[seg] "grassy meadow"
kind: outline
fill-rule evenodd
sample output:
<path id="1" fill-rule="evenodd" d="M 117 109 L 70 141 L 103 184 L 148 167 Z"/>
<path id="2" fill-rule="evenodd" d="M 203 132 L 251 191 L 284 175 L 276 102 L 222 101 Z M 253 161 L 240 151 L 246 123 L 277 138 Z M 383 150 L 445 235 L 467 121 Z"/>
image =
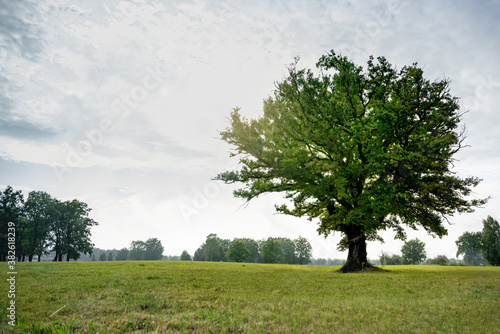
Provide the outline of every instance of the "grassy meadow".
<path id="1" fill-rule="evenodd" d="M 500 333 L 500 267 L 386 266 L 387 272 L 352 274 L 335 273 L 336 267 L 167 261 L 135 262 L 121 262 L 17 263 L 16 300 L 17 332 L 28 333 L 275 333 Z M 7 281 L 3 278 L 0 283 L 2 320 L 0 330 L 6 331 L 11 327 L 6 324 Z M 7 272 L 6 264 L 0 264 L 0 271 Z"/>

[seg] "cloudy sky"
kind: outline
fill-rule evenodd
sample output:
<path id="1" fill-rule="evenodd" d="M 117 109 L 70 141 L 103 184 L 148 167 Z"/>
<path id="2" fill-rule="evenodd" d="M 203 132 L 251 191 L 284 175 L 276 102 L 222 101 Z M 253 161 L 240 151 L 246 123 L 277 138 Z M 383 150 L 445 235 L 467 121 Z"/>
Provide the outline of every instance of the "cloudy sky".
<path id="1" fill-rule="evenodd" d="M 210 232 L 224 238 L 247 237 L 258 239 L 272 236 L 307 237 L 313 246 L 313 257 L 345 258 L 347 254 L 336 251 L 339 233 L 325 239 L 317 235 L 315 222 L 274 214 L 274 203 L 284 202 L 281 195 L 263 196 L 247 204 L 231 196 L 234 187 L 210 180 L 219 172 L 235 166 L 236 161 L 229 159 L 229 146 L 218 138 L 218 132 L 227 126 L 229 111 L 238 106 L 246 117 L 257 117 L 262 109 L 262 100 L 272 93 L 274 82 L 284 79 L 286 68 L 296 55 L 301 57 L 300 67 L 312 68 L 321 55 L 334 48 L 363 66 L 370 55 L 383 56 L 399 68 L 417 62 L 424 68 L 426 77 L 432 79 L 451 78 L 451 94 L 460 97 L 467 131 L 469 147 L 458 153 L 455 171 L 462 176 L 476 175 L 484 180 L 475 190 L 475 197 L 493 196 L 488 204 L 474 213 L 450 217 L 449 236 L 434 239 L 421 231 L 408 231 L 409 238 L 417 237 L 426 243 L 429 258 L 441 254 L 454 258 L 456 251 L 455 240 L 465 231 L 479 231 L 488 214 L 500 220 L 500 176 L 498 172 L 500 164 L 500 24 L 500 3 L 496 1 L 409 1 L 404 4 L 394 0 L 360 1 L 249 1 L 237 0 L 215 1 L 78 1 L 52 0 L 40 2 L 0 0 L 0 190 L 10 185 L 26 194 L 32 190 L 43 190 L 62 200 L 77 199 L 87 202 L 93 210 L 90 216 L 100 224 L 92 230 L 93 243 L 100 248 L 127 248 L 132 241 L 156 237 L 162 241 L 166 254 L 177 255 L 185 249 L 192 254 Z M 385 244 L 376 242 L 368 244 L 369 258 L 378 258 L 380 252 L 399 253 L 403 242 L 393 240 L 394 232 L 384 232 Z"/>

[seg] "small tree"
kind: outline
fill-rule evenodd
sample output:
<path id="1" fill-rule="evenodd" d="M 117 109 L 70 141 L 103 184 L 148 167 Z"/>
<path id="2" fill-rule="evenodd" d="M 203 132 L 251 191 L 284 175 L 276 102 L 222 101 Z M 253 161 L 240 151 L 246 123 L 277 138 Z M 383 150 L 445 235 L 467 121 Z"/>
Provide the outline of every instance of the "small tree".
<path id="1" fill-rule="evenodd" d="M 132 241 L 129 253 L 130 260 L 143 260 L 145 255 L 146 247 L 145 243 L 142 241 Z"/>
<path id="2" fill-rule="evenodd" d="M 99 261 L 105 261 L 107 260 L 106 253 L 104 252 L 102 253 L 101 253 L 99 257 Z"/>
<path id="3" fill-rule="evenodd" d="M 248 262 L 257 263 L 261 262 L 261 258 L 259 250 L 259 246 L 257 242 L 253 239 L 249 238 L 241 238 L 243 239 L 238 239 L 242 241 L 243 241 L 246 247 L 250 252 L 251 254 L 249 258 Z"/>
<path id="4" fill-rule="evenodd" d="M 466 265 L 476 266 L 488 263 L 482 254 L 482 242 L 481 240 L 482 236 L 482 232 L 466 232 L 460 236 L 456 242 L 458 248 L 456 256 L 463 255 L 463 260 Z"/>
<path id="5" fill-rule="evenodd" d="M 163 258 L 163 254 L 164 248 L 162 245 L 160 240 L 156 238 L 151 238 L 145 241 L 145 249 L 144 260 L 160 260 Z"/>
<path id="6" fill-rule="evenodd" d="M 263 263 L 282 263 L 284 256 L 284 252 L 281 243 L 277 240 L 273 238 L 270 238 L 263 244 L 262 249 L 262 255 L 261 253 Z"/>
<path id="7" fill-rule="evenodd" d="M 193 257 L 193 261 L 205 261 L 204 250 L 204 245 L 206 244 L 203 244 L 196 250 Z"/>
<path id="8" fill-rule="evenodd" d="M 484 256 L 488 263 L 494 266 L 500 265 L 500 226 L 498 222 L 490 216 L 488 216 L 487 219 L 483 220 L 483 229 L 481 237 L 482 247 L 482 252 Z"/>
<path id="9" fill-rule="evenodd" d="M 298 238 L 294 240 L 296 255 L 296 263 L 299 264 L 307 264 L 311 262 L 312 254 L 312 248 L 309 242 L 306 238 L 302 237 L 299 236 Z"/>
<path id="10" fill-rule="evenodd" d="M 294 242 L 291 239 L 282 237 L 280 238 L 275 239 L 280 242 L 284 252 L 284 255 L 281 263 L 288 264 L 295 264 L 296 262 L 296 251 Z"/>
<path id="11" fill-rule="evenodd" d="M 191 257 L 189 253 L 185 250 L 184 250 L 181 255 L 180 258 L 181 261 L 191 261 Z"/>
<path id="12" fill-rule="evenodd" d="M 422 262 L 426 259 L 425 244 L 418 239 L 414 239 L 406 242 L 401 249 L 403 261 L 404 264 L 418 264 Z"/>
<path id="13" fill-rule="evenodd" d="M 245 244 L 242 240 L 235 239 L 229 246 L 228 250 L 226 254 L 227 257 L 230 261 L 235 262 L 248 262 L 249 259 L 251 255 L 251 253 L 248 249 Z"/>
<path id="14" fill-rule="evenodd" d="M 113 252 L 111 252 L 108 254 L 107 261 L 112 261 L 114 260 L 114 256 Z"/>
<path id="15" fill-rule="evenodd" d="M 128 258 L 129 250 L 127 248 L 123 248 L 118 251 L 118 252 L 115 259 L 117 261 L 126 261 Z"/>
<path id="16" fill-rule="evenodd" d="M 223 257 L 222 250 L 222 246 L 219 239 L 216 234 L 210 234 L 207 238 L 205 244 L 203 248 L 203 252 L 205 260 L 206 261 L 222 261 Z"/>
<path id="17" fill-rule="evenodd" d="M 387 265 L 388 259 L 389 258 L 388 254 L 382 251 L 381 256 L 380 254 L 379 260 L 381 265 Z"/>

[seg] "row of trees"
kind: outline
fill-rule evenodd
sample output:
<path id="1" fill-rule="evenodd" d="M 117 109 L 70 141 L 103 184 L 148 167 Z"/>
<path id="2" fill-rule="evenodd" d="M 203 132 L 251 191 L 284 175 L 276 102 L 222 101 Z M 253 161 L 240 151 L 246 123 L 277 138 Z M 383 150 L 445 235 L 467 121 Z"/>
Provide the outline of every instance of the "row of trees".
<path id="1" fill-rule="evenodd" d="M 35 255 L 40 260 L 42 256 L 53 252 L 55 261 L 62 261 L 65 255 L 67 261 L 80 258 L 80 253 L 91 253 L 93 248 L 90 238 L 91 237 L 90 228 L 99 224 L 88 216 L 91 210 L 86 203 L 77 200 L 61 201 L 42 191 L 31 191 L 25 201 L 21 191 L 8 186 L 0 195 L 0 260 L 5 261 L 8 253 L 7 244 L 8 237 L 7 230 L 8 222 L 13 222 L 15 226 L 15 251 L 18 261 L 32 261 Z"/>
<path id="2" fill-rule="evenodd" d="M 460 255 L 464 255 L 464 262 L 468 265 L 482 265 L 488 263 L 495 266 L 500 265 L 500 226 L 497 220 L 493 219 L 490 215 L 483 222 L 483 230 L 480 232 L 465 232 L 456 242 L 458 248 L 457 257 Z"/>
<path id="3" fill-rule="evenodd" d="M 100 261 L 107 261 L 146 260 L 162 260 L 164 248 L 160 240 L 156 238 L 150 238 L 145 241 L 132 241 L 130 248 L 123 248 L 119 250 L 108 250 L 108 251 L 96 248 L 93 251 L 91 259 L 93 261 L 99 260 Z"/>
<path id="4" fill-rule="evenodd" d="M 260 263 L 306 264 L 310 263 L 312 254 L 312 248 L 307 239 L 302 237 L 292 240 L 288 238 L 269 238 L 266 240 L 255 240 L 248 238 L 239 238 L 232 240 L 219 238 L 216 234 L 211 234 L 207 236 L 206 241 L 194 252 L 193 261 L 222 261 Z M 181 260 L 191 260 L 190 256 L 185 250 L 181 256 Z"/>
<path id="5" fill-rule="evenodd" d="M 456 242 L 458 249 L 456 257 L 463 255 L 463 263 L 466 265 L 473 265 L 473 266 L 489 264 L 495 266 L 500 265 L 500 224 L 493 218 L 489 215 L 483 222 L 483 230 L 480 232 L 465 232 Z M 389 255 L 383 252 L 380 258 L 380 264 L 385 265 L 416 264 L 422 263 L 443 265 L 452 264 L 459 264 L 458 260 L 450 259 L 443 255 L 439 255 L 435 258 L 426 260 L 425 244 L 418 239 L 408 241 L 404 244 L 401 250 L 402 255 Z"/>
<path id="6" fill-rule="evenodd" d="M 414 239 L 406 242 L 401 249 L 402 256 L 398 255 L 389 255 L 383 252 L 382 253 L 379 259 L 381 265 L 389 265 L 412 264 L 417 264 L 422 263 L 426 259 L 425 244 L 418 239 Z"/>

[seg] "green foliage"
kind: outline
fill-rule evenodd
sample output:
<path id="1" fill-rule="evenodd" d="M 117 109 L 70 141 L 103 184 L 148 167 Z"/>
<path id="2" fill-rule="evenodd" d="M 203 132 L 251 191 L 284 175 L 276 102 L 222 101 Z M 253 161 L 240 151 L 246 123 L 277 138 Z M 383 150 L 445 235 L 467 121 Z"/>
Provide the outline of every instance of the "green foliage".
<path id="1" fill-rule="evenodd" d="M 194 255 L 193 257 L 193 261 L 205 261 L 204 251 L 203 246 L 204 248 L 204 244 L 203 244 L 196 250 Z"/>
<path id="2" fill-rule="evenodd" d="M 118 252 L 115 259 L 117 261 L 124 261 L 128 260 L 129 250 L 127 248 L 123 248 L 118 251 Z"/>
<path id="3" fill-rule="evenodd" d="M 275 264 L 283 262 L 285 255 L 282 245 L 282 243 L 274 238 L 270 238 L 262 245 L 262 253 L 261 255 L 263 263 L 273 263 Z"/>
<path id="4" fill-rule="evenodd" d="M 130 249 L 128 253 L 129 259 L 137 261 L 138 260 L 161 260 L 163 257 L 163 253 L 164 249 L 162 245 L 160 240 L 156 238 L 150 238 L 144 242 L 139 240 L 135 241 L 132 241 Z"/>
<path id="5" fill-rule="evenodd" d="M 300 237 L 294 240 L 282 237 L 256 241 L 249 238 L 236 238 L 231 242 L 225 239 L 221 239 L 215 234 L 210 234 L 205 241 L 195 252 L 193 259 L 195 261 L 221 261 L 246 262 L 257 263 L 264 262 L 262 255 L 264 245 L 271 239 L 279 243 L 284 254 L 279 255 L 279 262 L 267 262 L 269 263 L 304 264 L 310 263 L 312 254 L 312 247 L 306 238 Z M 267 261 L 276 261 L 278 260 L 268 258 Z M 222 252 L 225 252 L 225 256 L 222 256 Z M 277 252 L 281 254 L 281 250 Z"/>
<path id="6" fill-rule="evenodd" d="M 414 239 L 406 242 L 401 249 L 402 255 L 403 264 L 418 264 L 422 262 L 426 259 L 425 244 L 418 239 Z"/>
<path id="7" fill-rule="evenodd" d="M 450 261 L 449 260 L 445 255 L 439 255 L 432 259 L 427 259 L 426 264 L 433 265 L 448 265 Z"/>
<path id="8" fill-rule="evenodd" d="M 0 261 L 5 261 L 8 253 L 8 223 L 13 222 L 16 227 L 16 253 L 19 255 L 23 253 L 22 244 L 21 246 L 23 221 L 22 219 L 24 199 L 21 190 L 16 191 L 10 186 L 8 186 L 4 191 L 0 193 Z"/>
<path id="9" fill-rule="evenodd" d="M 262 261 L 261 260 L 258 243 L 254 240 L 249 238 L 241 238 L 236 240 L 240 240 L 244 242 L 245 246 L 250 252 L 250 256 L 248 260 L 248 262 L 256 263 L 260 263 Z"/>
<path id="10" fill-rule="evenodd" d="M 230 245 L 226 255 L 229 260 L 229 261 L 236 262 L 248 262 L 250 258 L 251 254 L 251 253 L 246 246 L 244 241 L 236 239 L 230 244 Z"/>
<path id="11" fill-rule="evenodd" d="M 19 260 L 27 256 L 30 263 L 36 255 L 40 261 L 41 256 L 49 253 L 49 249 L 55 252 L 55 261 L 62 261 L 64 255 L 67 261 L 79 259 L 80 253 L 91 254 L 93 247 L 90 238 L 90 228 L 99 224 L 89 217 L 90 209 L 86 203 L 76 200 L 62 202 L 41 191 L 31 191 L 25 204 L 21 191 L 14 191 L 9 185 L 0 196 L 0 261 L 5 257 L 7 243 L 2 240 L 6 235 L 6 225 L 10 220 L 16 224 L 16 252 Z"/>
<path id="12" fill-rule="evenodd" d="M 204 261 L 227 261 L 226 254 L 229 247 L 229 240 L 221 239 L 215 234 L 208 235 L 204 245 L 203 246 L 203 251 Z"/>
<path id="13" fill-rule="evenodd" d="M 55 201 L 48 193 L 40 191 L 31 191 L 24 205 L 24 210 L 26 225 L 26 232 L 24 236 L 25 240 L 25 248 L 30 261 L 32 261 L 34 254 L 39 256 L 47 254 L 48 242 L 51 224 L 57 217 Z"/>
<path id="14" fill-rule="evenodd" d="M 101 253 L 99 257 L 99 261 L 107 261 L 107 257 L 105 252 L 104 252 L 102 253 Z"/>
<path id="15" fill-rule="evenodd" d="M 163 254 L 164 248 L 162 245 L 160 240 L 156 238 L 149 238 L 145 243 L 145 249 L 144 260 L 160 260 L 163 258 Z"/>
<path id="16" fill-rule="evenodd" d="M 490 215 L 487 219 L 483 220 L 483 229 L 481 237 L 482 248 L 482 252 L 484 257 L 490 265 L 496 266 L 500 265 L 500 226 L 497 220 L 493 219 Z"/>
<path id="17" fill-rule="evenodd" d="M 482 232 L 466 232 L 455 242 L 458 248 L 456 256 L 464 255 L 463 259 L 466 265 L 470 265 L 475 266 L 480 265 L 488 263 L 487 262 L 482 255 L 482 244 L 481 240 Z"/>
<path id="18" fill-rule="evenodd" d="M 113 252 L 111 252 L 108 254 L 107 261 L 112 261 L 114 260 L 114 256 Z"/>
<path id="19" fill-rule="evenodd" d="M 383 265 L 401 265 L 403 264 L 403 260 L 401 256 L 399 255 L 393 255 L 391 256 L 383 252 L 382 253 L 380 257 L 380 264 Z"/>
<path id="20" fill-rule="evenodd" d="M 296 256 L 295 263 L 300 264 L 308 264 L 311 262 L 312 254 L 312 248 L 310 244 L 306 238 L 302 237 L 299 236 L 298 238 L 294 240 Z"/>
<path id="21" fill-rule="evenodd" d="M 191 261 L 191 257 L 189 253 L 185 250 L 184 250 L 181 255 L 180 258 L 181 261 Z"/>
<path id="22" fill-rule="evenodd" d="M 129 256 L 130 260 L 143 260 L 146 249 L 146 244 L 142 241 L 132 241 L 131 246 L 129 252 Z"/>
<path id="23" fill-rule="evenodd" d="M 415 64 L 403 67 L 398 71 L 383 57 L 369 59 L 366 70 L 332 51 L 317 62 L 319 77 L 309 70 L 297 70 L 297 61 L 289 67 L 288 78 L 276 84 L 274 95 L 264 101 L 263 114 L 259 119 L 246 120 L 236 108 L 230 115 L 230 127 L 221 132 L 221 138 L 235 148 L 230 156 L 239 156 L 240 170 L 222 172 L 215 179 L 229 183 L 241 182 L 244 187 L 235 191 L 234 196 L 249 200 L 268 192 L 284 192 L 292 204 L 277 206 L 277 212 L 312 219 L 318 218 L 319 224 L 318 232 L 327 235 L 333 231 L 340 231 L 344 236 L 339 246 L 349 250 L 348 259 L 349 271 L 355 271 L 368 266 L 364 242 L 381 238 L 376 235 L 378 230 L 394 229 L 398 238 L 405 239 L 404 225 L 416 229 L 420 224 L 430 235 L 445 236 L 447 232 L 442 220 L 443 216 L 472 211 L 474 207 L 485 203 L 486 199 L 466 200 L 480 180 L 474 177 L 461 178 L 451 171 L 453 156 L 462 146 L 465 131 L 457 132 L 461 117 L 457 98 L 449 94 L 449 80 L 430 81 L 424 78 L 422 69 Z"/>

